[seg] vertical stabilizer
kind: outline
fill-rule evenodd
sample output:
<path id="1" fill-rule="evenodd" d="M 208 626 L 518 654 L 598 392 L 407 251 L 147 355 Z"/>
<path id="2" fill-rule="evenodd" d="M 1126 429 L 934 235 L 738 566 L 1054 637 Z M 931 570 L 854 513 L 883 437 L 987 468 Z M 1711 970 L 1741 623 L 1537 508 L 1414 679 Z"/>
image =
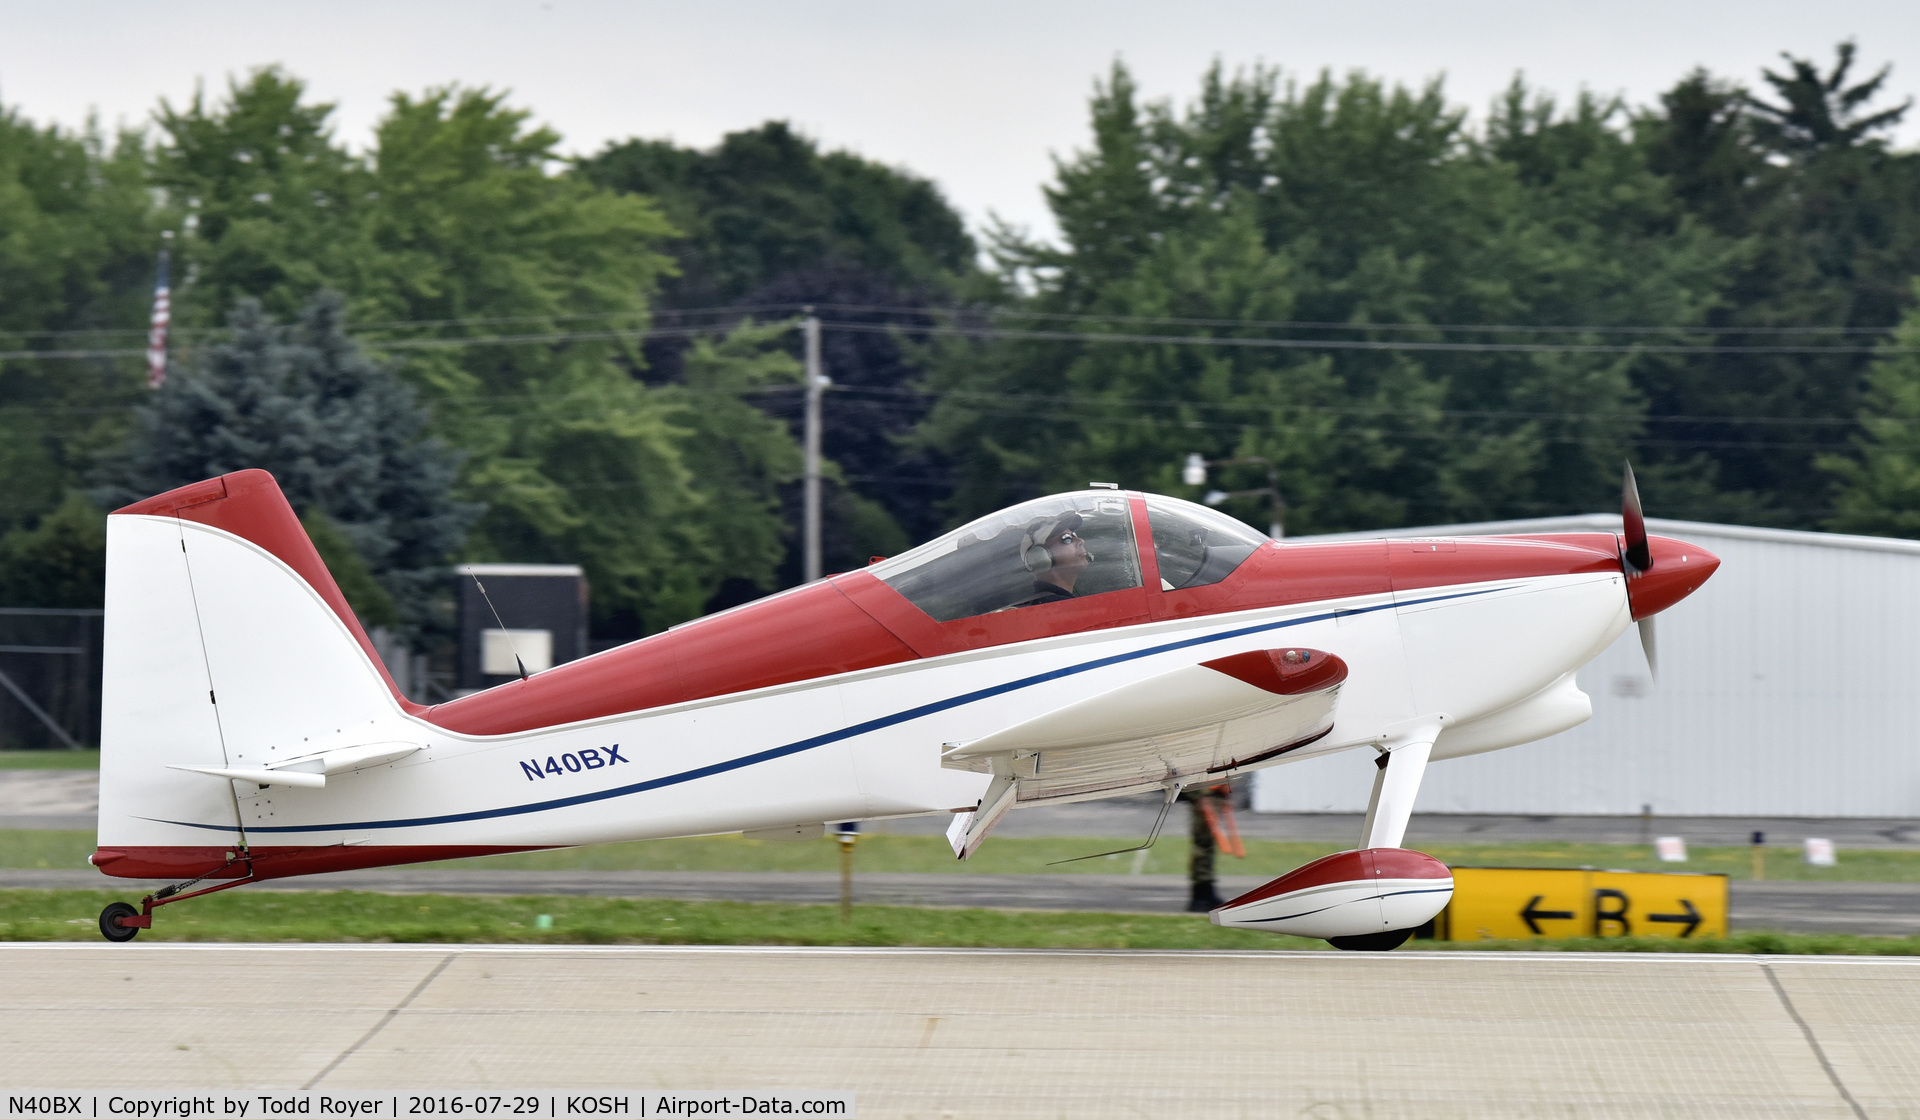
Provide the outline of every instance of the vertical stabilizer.
<path id="1" fill-rule="evenodd" d="M 231 787 L 199 775 L 166 769 L 170 764 L 225 765 L 226 758 L 214 705 L 215 696 L 203 650 L 180 527 L 171 518 L 109 517 L 103 653 L 99 835 L 100 845 L 134 843 L 217 844 L 231 841 L 142 826 L 141 818 L 157 815 L 208 822 L 235 822 L 237 811 Z"/>
<path id="2" fill-rule="evenodd" d="M 242 845 L 240 801 L 259 792 L 257 783 L 208 775 L 204 770 L 255 770 L 299 757 L 415 738 L 408 710 L 270 474 L 248 470 L 183 488 L 118 511 L 109 517 L 105 627 L 99 839 L 104 870 L 119 872 L 103 849 L 131 847 L 212 849 Z"/>

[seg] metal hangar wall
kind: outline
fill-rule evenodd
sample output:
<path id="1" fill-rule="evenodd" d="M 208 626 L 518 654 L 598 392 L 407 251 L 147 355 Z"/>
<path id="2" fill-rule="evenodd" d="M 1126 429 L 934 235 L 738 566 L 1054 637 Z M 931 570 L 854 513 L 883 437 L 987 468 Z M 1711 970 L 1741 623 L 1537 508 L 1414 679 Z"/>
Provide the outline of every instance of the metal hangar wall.
<path id="1" fill-rule="evenodd" d="M 1722 557 L 1722 567 L 1701 590 L 1657 617 L 1659 680 L 1650 678 L 1633 628 L 1578 675 L 1580 686 L 1592 697 L 1594 717 L 1582 726 L 1540 742 L 1432 764 L 1417 801 L 1421 813 L 1579 814 L 1630 815 L 1650 806 L 1655 815 L 1861 817 L 1920 816 L 1920 542 L 1649 519 L 1649 531 L 1696 542 Z M 1364 812 L 1373 775 L 1370 752 L 1350 752 L 1256 772 L 1251 806 L 1265 812 Z M 1496 535 L 1620 529 L 1618 516 L 1588 516 L 1431 527 L 1302 539 Z"/>

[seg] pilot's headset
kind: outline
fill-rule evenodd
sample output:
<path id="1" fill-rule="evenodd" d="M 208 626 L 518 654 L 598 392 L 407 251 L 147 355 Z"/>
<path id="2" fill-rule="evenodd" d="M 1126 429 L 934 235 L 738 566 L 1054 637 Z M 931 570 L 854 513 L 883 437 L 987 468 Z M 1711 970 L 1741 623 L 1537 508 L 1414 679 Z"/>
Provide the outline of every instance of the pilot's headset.
<path id="1" fill-rule="evenodd" d="M 1023 535 L 1020 544 L 1022 561 L 1027 571 L 1036 575 L 1048 571 L 1052 566 L 1052 557 L 1045 543 L 1059 532 L 1078 530 L 1083 521 L 1079 514 L 1070 511 L 1063 514 L 1039 518 L 1030 523 Z M 1092 560 L 1090 551 L 1087 559 Z"/>

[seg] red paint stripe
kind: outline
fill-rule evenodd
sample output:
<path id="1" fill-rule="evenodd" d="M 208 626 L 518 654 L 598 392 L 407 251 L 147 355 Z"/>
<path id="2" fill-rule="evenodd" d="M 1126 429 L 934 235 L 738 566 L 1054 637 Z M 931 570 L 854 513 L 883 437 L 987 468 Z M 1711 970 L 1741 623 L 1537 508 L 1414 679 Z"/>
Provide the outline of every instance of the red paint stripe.
<path id="1" fill-rule="evenodd" d="M 438 705 L 424 713 L 434 724 L 462 734 L 499 735 L 784 684 L 913 660 L 916 653 L 848 599 L 833 581 L 824 581 L 691 623 L 664 634 L 551 669 L 537 675 Z"/>
<path id="2" fill-rule="evenodd" d="M 363 846 L 331 845 L 323 847 L 257 847 L 250 850 L 253 873 L 258 880 L 544 849 L 539 846 L 446 845 Z M 247 863 L 229 861 L 233 847 L 184 847 L 142 846 L 101 848 L 89 859 L 107 875 L 120 878 L 157 879 L 184 879 L 205 876 L 216 879 L 236 879 L 247 874 Z"/>
<path id="3" fill-rule="evenodd" d="M 249 469 L 181 487 L 116 510 L 115 514 L 171 516 L 227 531 L 266 550 L 298 573 L 325 601 L 364 650 L 397 700 L 408 713 L 418 715 L 427 709 L 403 697 L 272 475 L 265 470 Z"/>
<path id="4" fill-rule="evenodd" d="M 1451 871 L 1444 863 L 1424 853 L 1400 848 L 1377 848 L 1336 853 L 1311 862 L 1225 903 L 1222 908 L 1232 908 L 1306 889 L 1343 883 L 1362 883 L 1382 879 L 1450 879 Z"/>

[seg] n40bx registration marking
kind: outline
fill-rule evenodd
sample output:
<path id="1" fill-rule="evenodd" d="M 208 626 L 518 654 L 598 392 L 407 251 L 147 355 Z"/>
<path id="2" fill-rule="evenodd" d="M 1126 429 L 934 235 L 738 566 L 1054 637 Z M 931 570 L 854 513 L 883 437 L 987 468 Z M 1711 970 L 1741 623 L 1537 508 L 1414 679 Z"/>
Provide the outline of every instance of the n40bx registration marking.
<path id="1" fill-rule="evenodd" d="M 544 761 L 537 759 L 519 761 L 519 766 L 529 780 L 544 779 L 549 776 L 562 777 L 570 773 L 581 773 L 631 761 L 621 754 L 619 743 L 603 748 L 586 748 L 578 751 L 548 756 Z"/>

